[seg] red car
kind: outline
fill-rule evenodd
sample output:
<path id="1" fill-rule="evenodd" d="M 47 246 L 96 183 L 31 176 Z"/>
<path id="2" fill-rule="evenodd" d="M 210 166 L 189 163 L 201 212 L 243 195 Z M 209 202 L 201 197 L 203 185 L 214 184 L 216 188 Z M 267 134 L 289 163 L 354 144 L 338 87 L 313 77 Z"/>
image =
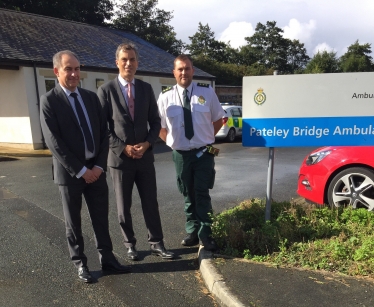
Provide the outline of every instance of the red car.
<path id="1" fill-rule="evenodd" d="M 365 208 L 369 210 L 374 210 L 374 146 L 330 146 L 320 148 L 311 152 L 304 160 L 299 171 L 297 193 L 312 203 L 321 204 L 328 204 L 333 207 L 348 206 L 355 208 Z"/>

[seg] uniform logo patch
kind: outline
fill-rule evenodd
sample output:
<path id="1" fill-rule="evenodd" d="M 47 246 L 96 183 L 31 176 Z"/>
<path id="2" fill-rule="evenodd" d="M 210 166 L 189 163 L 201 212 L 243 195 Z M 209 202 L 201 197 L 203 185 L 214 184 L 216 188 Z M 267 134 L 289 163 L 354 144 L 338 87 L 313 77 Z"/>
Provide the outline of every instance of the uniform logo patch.
<path id="1" fill-rule="evenodd" d="M 257 105 L 261 105 L 266 101 L 266 97 L 265 93 L 264 93 L 262 88 L 260 88 L 256 91 L 258 92 L 254 95 L 254 101 Z"/>
<path id="2" fill-rule="evenodd" d="M 206 102 L 205 98 L 203 96 L 199 96 L 198 101 L 201 105 L 205 104 Z"/>

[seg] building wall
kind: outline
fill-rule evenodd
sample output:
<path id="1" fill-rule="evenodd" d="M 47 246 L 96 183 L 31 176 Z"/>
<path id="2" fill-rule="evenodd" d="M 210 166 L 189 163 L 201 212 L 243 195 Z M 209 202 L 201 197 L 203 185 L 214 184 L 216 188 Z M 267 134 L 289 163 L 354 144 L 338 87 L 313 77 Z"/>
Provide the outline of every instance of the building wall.
<path id="1" fill-rule="evenodd" d="M 242 105 L 242 87 L 240 86 L 216 86 L 215 89 L 217 95 L 221 103 L 232 103 L 236 105 Z"/>
<path id="2" fill-rule="evenodd" d="M 30 122 L 29 105 L 29 100 L 27 90 L 25 75 L 27 69 L 22 68 L 19 70 L 8 70 L 0 69 L 0 143 L 5 146 L 16 145 L 20 147 L 28 147 L 33 148 L 33 139 Z"/>
<path id="3" fill-rule="evenodd" d="M 23 147 L 33 149 L 40 149 L 44 147 L 40 124 L 39 113 L 39 97 L 47 92 L 46 81 L 51 85 L 57 83 L 57 79 L 53 72 L 53 69 L 37 68 L 35 69 L 38 87 L 38 94 L 35 84 L 34 68 L 22 67 L 18 71 L 6 70 L 0 70 L 0 90 L 2 94 L 0 97 L 0 145 L 16 147 Z M 96 92 L 98 86 L 106 82 L 115 78 L 117 74 L 81 71 L 81 87 Z M 165 78 L 146 76 L 137 76 L 135 77 L 151 84 L 155 93 L 157 99 L 163 88 L 175 85 L 176 81 L 173 77 Z M 211 84 L 214 88 L 214 82 L 196 79 L 195 82 L 201 82 Z"/>

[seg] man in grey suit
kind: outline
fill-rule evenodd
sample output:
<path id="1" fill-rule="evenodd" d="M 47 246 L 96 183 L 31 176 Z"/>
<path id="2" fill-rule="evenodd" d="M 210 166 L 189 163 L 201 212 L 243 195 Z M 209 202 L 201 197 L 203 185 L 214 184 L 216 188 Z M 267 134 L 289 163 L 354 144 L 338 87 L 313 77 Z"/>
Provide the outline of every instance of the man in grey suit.
<path id="1" fill-rule="evenodd" d="M 78 270 L 79 280 L 89 283 L 93 280 L 87 265 L 87 258 L 84 252 L 84 245 L 81 226 L 82 195 L 84 195 L 94 230 L 97 250 L 99 254 L 102 270 L 117 273 L 124 273 L 129 272 L 129 268 L 120 264 L 113 254 L 108 222 L 108 188 L 105 174 L 108 151 L 108 143 L 107 126 L 98 97 L 95 93 L 77 87 L 80 81 L 80 63 L 76 54 L 68 50 L 63 50 L 54 55 L 53 59 L 54 73 L 57 77 L 59 84 L 46 94 L 41 96 L 41 110 L 40 117 L 43 134 L 47 145 L 53 155 L 53 172 L 54 182 L 59 185 L 59 190 L 61 195 L 65 220 L 67 240 L 71 259 Z"/>
<path id="2" fill-rule="evenodd" d="M 136 249 L 136 240 L 133 227 L 131 212 L 133 185 L 136 184 L 141 200 L 143 214 L 148 232 L 148 241 L 153 255 L 160 256 L 164 259 L 174 259 L 174 254 L 166 250 L 163 240 L 163 235 L 157 199 L 156 179 L 152 147 L 158 136 L 161 126 L 155 96 L 150 84 L 134 78 L 138 65 L 139 56 L 136 47 L 132 44 L 120 44 L 116 52 L 116 64 L 119 69 L 119 76 L 98 88 L 98 95 L 108 122 L 109 136 L 109 147 L 108 164 L 115 191 L 120 226 L 124 237 L 124 244 L 127 249 L 127 257 L 131 260 L 138 260 L 138 253 Z"/>

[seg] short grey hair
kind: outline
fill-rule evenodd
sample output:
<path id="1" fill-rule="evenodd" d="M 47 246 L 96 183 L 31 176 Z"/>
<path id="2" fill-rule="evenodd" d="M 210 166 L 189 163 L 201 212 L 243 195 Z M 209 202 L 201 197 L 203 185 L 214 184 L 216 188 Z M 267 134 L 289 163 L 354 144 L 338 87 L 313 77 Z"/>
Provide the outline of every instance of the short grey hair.
<path id="1" fill-rule="evenodd" d="M 138 60 L 139 62 L 139 54 L 136 45 L 132 43 L 121 43 L 117 48 L 115 56 L 116 56 L 116 60 L 120 59 L 119 58 L 119 54 L 121 51 L 134 50 L 137 62 Z"/>
<path id="2" fill-rule="evenodd" d="M 61 64 L 62 56 L 66 54 L 75 57 L 78 61 L 80 63 L 79 57 L 73 52 L 69 50 L 64 50 L 56 53 L 53 57 L 53 65 L 54 69 L 55 67 L 57 68 L 61 67 Z"/>

